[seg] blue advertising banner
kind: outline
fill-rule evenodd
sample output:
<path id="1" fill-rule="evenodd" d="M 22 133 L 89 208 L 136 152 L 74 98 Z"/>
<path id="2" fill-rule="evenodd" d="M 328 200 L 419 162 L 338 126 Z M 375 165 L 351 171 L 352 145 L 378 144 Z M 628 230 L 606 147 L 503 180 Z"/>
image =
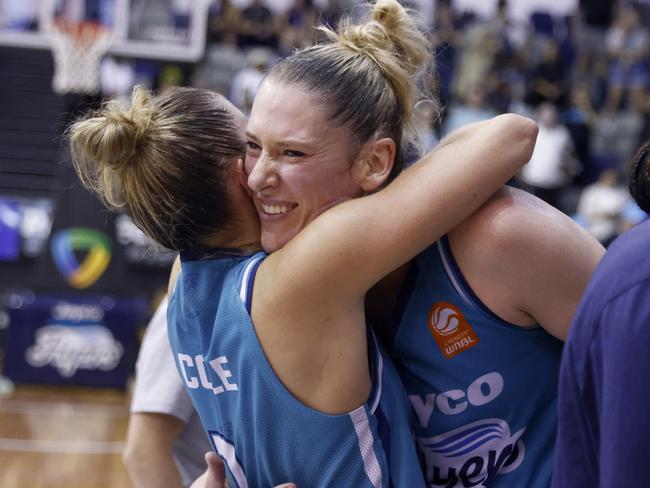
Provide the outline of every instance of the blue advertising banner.
<path id="1" fill-rule="evenodd" d="M 77 295 L 42 295 L 27 291 L 9 292 L 5 298 L 5 308 L 9 318 L 4 374 L 18 383 L 65 384 L 123 388 L 133 368 L 138 348 L 136 330 L 147 317 L 147 305 L 145 299 L 93 295 L 81 297 Z"/>

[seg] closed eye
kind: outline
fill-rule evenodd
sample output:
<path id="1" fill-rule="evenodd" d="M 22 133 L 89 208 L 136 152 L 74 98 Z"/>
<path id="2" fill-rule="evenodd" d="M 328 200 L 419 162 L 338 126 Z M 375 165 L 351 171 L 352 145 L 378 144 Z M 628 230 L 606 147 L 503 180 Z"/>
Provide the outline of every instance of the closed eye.
<path id="1" fill-rule="evenodd" d="M 305 153 L 299 151 L 289 150 L 285 150 L 284 153 L 286 156 L 291 157 L 304 157 L 305 155 Z"/>
<path id="2" fill-rule="evenodd" d="M 250 155 L 254 154 L 258 154 L 261 150 L 261 146 L 251 141 L 247 141 L 246 143 L 247 149 L 247 153 Z"/>

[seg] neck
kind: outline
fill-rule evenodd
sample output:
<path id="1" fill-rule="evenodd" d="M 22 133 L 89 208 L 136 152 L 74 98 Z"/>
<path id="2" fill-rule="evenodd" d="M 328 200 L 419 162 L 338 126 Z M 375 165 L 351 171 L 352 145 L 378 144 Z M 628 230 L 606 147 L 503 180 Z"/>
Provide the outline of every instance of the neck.
<path id="1" fill-rule="evenodd" d="M 246 215 L 236 220 L 227 228 L 212 238 L 209 242 L 209 247 L 233 249 L 247 251 L 257 251 L 261 250 L 259 221 L 256 213 L 252 215 Z"/>
<path id="2" fill-rule="evenodd" d="M 225 248 L 230 249 L 235 249 L 245 251 L 259 251 L 263 249 L 260 242 L 259 235 L 255 236 L 245 237 L 246 236 L 237 235 L 230 239 L 219 239 L 219 242 L 215 243 L 215 247 Z"/>

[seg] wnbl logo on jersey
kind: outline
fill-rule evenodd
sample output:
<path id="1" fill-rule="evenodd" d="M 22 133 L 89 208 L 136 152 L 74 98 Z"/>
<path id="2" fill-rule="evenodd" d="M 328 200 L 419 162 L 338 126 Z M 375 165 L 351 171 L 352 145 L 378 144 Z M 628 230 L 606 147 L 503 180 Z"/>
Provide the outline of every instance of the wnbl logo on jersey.
<path id="1" fill-rule="evenodd" d="M 509 425 L 502 419 L 491 418 L 474 422 L 435 437 L 418 439 L 418 446 L 424 457 L 427 483 L 429 487 L 484 487 L 489 485 L 497 475 L 513 471 L 521 464 L 525 455 L 525 448 L 521 438 L 526 428 L 511 435 Z"/>
<path id="2" fill-rule="evenodd" d="M 476 333 L 459 308 L 448 302 L 438 302 L 431 307 L 428 314 L 428 327 L 445 358 L 449 359 L 475 346 L 479 343 L 479 339 Z"/>

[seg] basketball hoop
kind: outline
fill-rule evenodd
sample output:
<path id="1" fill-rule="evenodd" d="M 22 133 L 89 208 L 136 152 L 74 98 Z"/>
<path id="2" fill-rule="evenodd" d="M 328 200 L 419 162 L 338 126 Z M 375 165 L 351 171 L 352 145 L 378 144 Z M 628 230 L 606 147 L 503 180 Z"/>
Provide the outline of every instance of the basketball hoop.
<path id="1" fill-rule="evenodd" d="M 99 69 L 99 63 L 112 42 L 113 34 L 112 30 L 98 23 L 85 21 L 79 22 L 72 22 L 62 19 L 56 19 L 50 33 L 55 69 L 52 86 L 54 91 L 58 94 L 74 93 L 79 94 L 94 95 L 100 93 Z"/>

